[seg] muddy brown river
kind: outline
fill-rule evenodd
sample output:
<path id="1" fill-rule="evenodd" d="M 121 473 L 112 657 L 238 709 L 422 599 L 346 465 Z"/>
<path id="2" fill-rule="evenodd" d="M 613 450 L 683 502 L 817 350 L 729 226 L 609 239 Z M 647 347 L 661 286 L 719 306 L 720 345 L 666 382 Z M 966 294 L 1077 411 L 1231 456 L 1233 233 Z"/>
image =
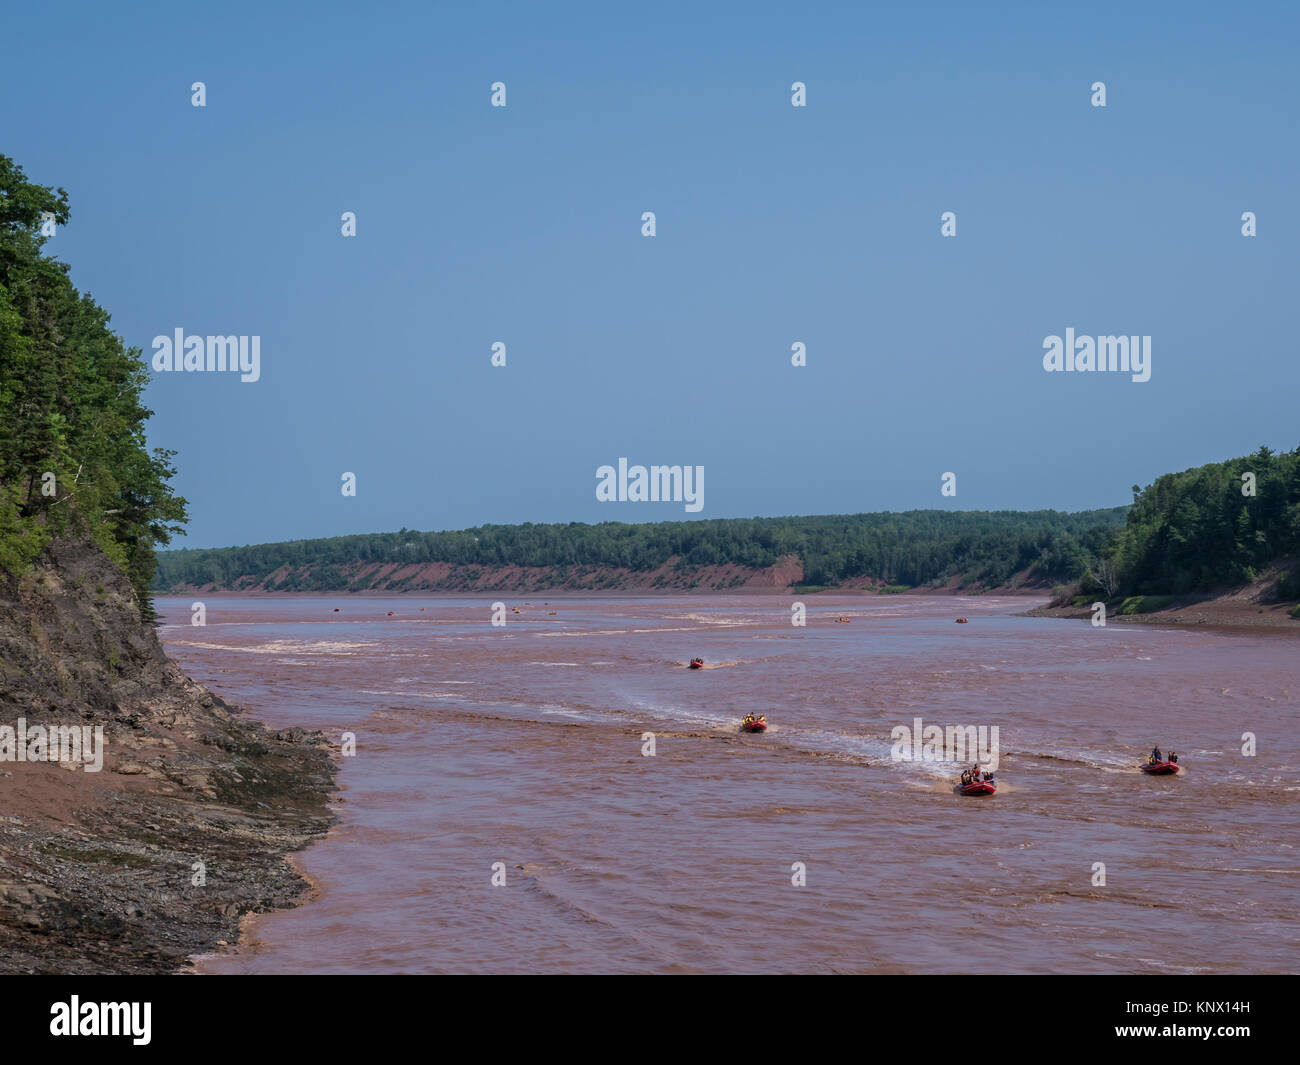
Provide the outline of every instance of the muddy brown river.
<path id="1" fill-rule="evenodd" d="M 493 626 L 491 600 L 432 598 L 206 598 L 206 626 L 190 625 L 190 599 L 158 599 L 166 648 L 194 677 L 276 727 L 297 725 L 356 735 L 355 755 L 342 759 L 340 825 L 299 859 L 317 894 L 307 905 L 252 919 L 237 952 L 199 960 L 201 972 L 948 972 L 1205 973 L 1294 972 L 1300 969 L 1300 725 L 1300 643 L 1293 634 L 1133 626 L 1019 617 L 1029 599 L 809 595 L 806 627 L 793 626 L 789 596 L 684 597 L 505 600 L 505 626 Z M 955 795 L 956 762 L 899 759 L 896 728 L 926 725 L 997 730 L 996 795 L 978 798 Z M 1149 777 L 1136 768 L 1155 742 L 1181 756 L 1177 777 Z M 766 734 L 739 733 L 745 712 L 766 715 Z"/>

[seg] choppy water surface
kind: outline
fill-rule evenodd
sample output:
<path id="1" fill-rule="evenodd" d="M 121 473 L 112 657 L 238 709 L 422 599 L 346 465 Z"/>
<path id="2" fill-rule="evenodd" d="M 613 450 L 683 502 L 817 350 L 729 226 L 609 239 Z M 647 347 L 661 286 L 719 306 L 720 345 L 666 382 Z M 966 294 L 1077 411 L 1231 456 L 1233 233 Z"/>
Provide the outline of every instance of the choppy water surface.
<path id="1" fill-rule="evenodd" d="M 271 724 L 355 732 L 359 752 L 343 764 L 341 825 L 301 857 L 321 893 L 310 905 L 255 919 L 238 953 L 202 963 L 209 972 L 680 971 L 1293 972 L 1300 968 L 1300 832 L 1300 642 L 1291 635 L 1077 623 L 1016 617 L 1025 599 L 810 596 L 807 628 L 793 628 L 788 597 L 510 600 L 504 629 L 490 626 L 490 601 L 425 598 L 207 599 L 207 626 L 190 626 L 190 600 L 159 599 L 166 649 L 195 677 Z M 892 761 L 891 729 L 920 717 L 926 724 L 999 726 L 999 794 L 980 800 L 952 794 L 953 765 Z M 1133 767 L 1154 741 L 1181 754 L 1179 778 L 1148 778 Z M 744 712 L 765 713 L 772 728 L 757 737 L 737 733 Z M 1257 735 L 1258 755 L 1241 755 L 1244 732 Z M 507 886 L 490 885 L 495 862 L 505 863 Z M 805 863 L 807 886 L 792 886 L 793 863 Z M 656 756 L 642 756 L 643 732 L 655 733 Z M 1105 887 L 1092 884 L 1097 863 L 1105 863 Z M 694 654 L 706 658 L 704 671 L 684 668 Z"/>

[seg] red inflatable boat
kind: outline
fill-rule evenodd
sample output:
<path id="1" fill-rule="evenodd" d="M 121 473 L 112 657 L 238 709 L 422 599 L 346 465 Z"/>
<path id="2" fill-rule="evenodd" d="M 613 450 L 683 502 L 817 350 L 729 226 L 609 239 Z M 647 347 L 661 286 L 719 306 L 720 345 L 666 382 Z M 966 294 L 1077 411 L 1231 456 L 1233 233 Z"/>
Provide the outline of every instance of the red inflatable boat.
<path id="1" fill-rule="evenodd" d="M 955 785 L 955 789 L 958 794 L 971 796 L 990 795 L 994 794 L 997 786 L 993 780 L 982 780 L 964 784 L 959 782 Z"/>
<path id="2" fill-rule="evenodd" d="M 1153 775 L 1170 775 L 1175 774 L 1179 771 L 1180 767 L 1178 763 L 1167 760 L 1155 763 L 1147 763 L 1140 765 L 1140 769 L 1145 773 Z"/>
<path id="3" fill-rule="evenodd" d="M 702 669 L 704 663 L 702 658 L 692 658 L 689 663 L 688 668 L 694 670 Z"/>
<path id="4" fill-rule="evenodd" d="M 757 733 L 764 732 L 767 727 L 764 717 L 758 718 L 747 718 L 743 720 L 740 727 L 743 732 Z"/>

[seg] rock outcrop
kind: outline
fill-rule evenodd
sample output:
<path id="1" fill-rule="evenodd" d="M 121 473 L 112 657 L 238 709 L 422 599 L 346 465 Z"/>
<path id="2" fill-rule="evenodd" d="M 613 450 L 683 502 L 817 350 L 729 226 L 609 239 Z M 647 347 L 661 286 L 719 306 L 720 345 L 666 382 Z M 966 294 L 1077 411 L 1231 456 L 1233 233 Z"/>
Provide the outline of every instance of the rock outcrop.
<path id="1" fill-rule="evenodd" d="M 137 973 L 177 971 L 194 954 L 236 939 L 241 914 L 294 904 L 307 886 L 285 859 L 328 829 L 335 764 L 324 736 L 296 729 L 274 731 L 241 717 L 238 710 L 187 677 L 166 655 L 130 584 L 99 549 L 83 539 L 57 541 L 33 570 L 21 577 L 0 573 L 0 973 Z M 19 761 L 14 757 L 20 720 L 29 734 L 58 725 L 103 731 L 102 767 L 96 772 L 86 750 L 79 761 Z"/>

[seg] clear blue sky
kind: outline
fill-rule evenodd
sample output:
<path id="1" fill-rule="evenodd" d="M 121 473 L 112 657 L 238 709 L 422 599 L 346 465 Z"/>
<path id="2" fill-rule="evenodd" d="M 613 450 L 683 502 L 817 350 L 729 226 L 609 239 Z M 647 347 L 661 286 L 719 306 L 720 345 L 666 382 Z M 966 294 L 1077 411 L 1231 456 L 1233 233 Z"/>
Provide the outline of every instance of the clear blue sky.
<path id="1" fill-rule="evenodd" d="M 7 3 L 0 46 L 0 147 L 36 181 L 68 189 L 73 217 L 48 246 L 147 358 L 155 334 L 260 334 L 262 380 L 174 373 L 150 384 L 151 443 L 178 450 L 178 488 L 192 503 L 188 547 L 515 521 L 684 520 L 681 504 L 598 504 L 595 467 L 618 460 L 706 466 L 705 518 L 940 507 L 1077 509 L 1128 502 L 1128 487 L 1169 471 L 1300 441 L 1300 368 L 1292 328 L 1300 228 L 1296 5 L 1286 4 L 529 4 Z M 1042 339 L 1072 326 L 1079 334 L 1151 334 L 1153 378 L 1044 373 Z M 506 82 L 508 107 L 490 107 L 490 84 Z M 357 213 L 358 237 L 340 236 L 342 211 Z M 489 365 L 491 343 L 507 343 L 507 368 Z M 957 212 L 957 237 L 938 234 L 944 210 Z M 339 494 L 342 472 L 358 474 L 356 499 Z M 790 106 L 793 81 L 807 83 L 808 107 Z M 207 108 L 190 106 L 193 81 L 207 83 Z M 658 236 L 639 235 L 645 210 L 657 212 Z M 956 498 L 939 495 L 944 471 L 958 474 Z M 1240 236 L 1245 210 L 1257 213 L 1259 236 Z M 807 344 L 808 366 L 790 366 L 792 342 Z M 1107 108 L 1089 105 L 1096 80 L 1107 83 Z"/>

